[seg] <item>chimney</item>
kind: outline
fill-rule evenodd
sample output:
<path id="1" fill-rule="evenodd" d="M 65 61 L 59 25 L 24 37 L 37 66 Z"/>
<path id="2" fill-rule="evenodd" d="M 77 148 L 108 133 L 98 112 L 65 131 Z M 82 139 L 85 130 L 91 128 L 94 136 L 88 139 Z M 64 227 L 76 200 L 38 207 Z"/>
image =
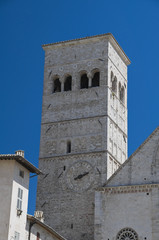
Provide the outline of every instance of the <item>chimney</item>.
<path id="1" fill-rule="evenodd" d="M 22 150 L 18 150 L 14 152 L 16 153 L 15 154 L 23 157 L 24 159 L 24 151 Z"/>
<path id="2" fill-rule="evenodd" d="M 41 221 L 42 222 L 44 222 L 44 216 L 43 211 L 35 211 L 34 213 L 34 217 Z"/>

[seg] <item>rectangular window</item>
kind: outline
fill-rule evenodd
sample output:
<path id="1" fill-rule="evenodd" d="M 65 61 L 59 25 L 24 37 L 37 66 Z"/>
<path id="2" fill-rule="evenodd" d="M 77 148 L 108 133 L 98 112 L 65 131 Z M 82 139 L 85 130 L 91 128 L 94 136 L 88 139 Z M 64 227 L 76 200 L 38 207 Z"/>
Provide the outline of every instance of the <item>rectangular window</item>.
<path id="1" fill-rule="evenodd" d="M 17 205 L 17 209 L 22 210 L 22 204 L 23 190 L 19 188 L 18 188 L 18 192 Z"/>
<path id="2" fill-rule="evenodd" d="M 24 178 L 24 171 L 20 170 L 19 172 L 19 176 L 23 178 Z"/>
<path id="3" fill-rule="evenodd" d="M 15 231 L 15 233 L 14 240 L 20 240 L 20 233 L 19 233 Z"/>

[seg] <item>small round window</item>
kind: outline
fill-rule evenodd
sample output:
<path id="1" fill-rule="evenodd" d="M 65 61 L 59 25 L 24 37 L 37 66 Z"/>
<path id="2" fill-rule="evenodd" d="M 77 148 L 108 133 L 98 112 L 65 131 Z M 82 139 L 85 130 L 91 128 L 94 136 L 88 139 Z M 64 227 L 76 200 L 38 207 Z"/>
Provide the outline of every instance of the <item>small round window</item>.
<path id="1" fill-rule="evenodd" d="M 125 228 L 121 230 L 118 234 L 116 239 L 119 240 L 138 240 L 138 235 L 137 234 L 133 229 L 129 228 Z"/>

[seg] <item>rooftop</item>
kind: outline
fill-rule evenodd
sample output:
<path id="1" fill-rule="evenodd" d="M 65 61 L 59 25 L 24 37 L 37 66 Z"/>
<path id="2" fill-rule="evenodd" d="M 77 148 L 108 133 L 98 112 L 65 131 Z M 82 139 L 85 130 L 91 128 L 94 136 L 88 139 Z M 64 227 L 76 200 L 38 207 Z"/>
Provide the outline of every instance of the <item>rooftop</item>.
<path id="1" fill-rule="evenodd" d="M 38 174 L 42 173 L 42 172 L 27 160 L 24 157 L 24 151 L 18 150 L 20 151 L 16 151 L 15 154 L 0 154 L 0 160 L 14 160 L 16 161 L 27 169 L 32 173 L 34 173 Z"/>
<path id="2" fill-rule="evenodd" d="M 87 42 L 90 41 L 105 39 L 108 39 L 111 43 L 120 56 L 127 65 L 128 65 L 132 62 L 130 60 L 125 53 L 117 41 L 111 33 L 107 33 L 103 34 L 91 36 L 88 36 L 83 38 L 79 38 L 70 40 L 62 41 L 53 43 L 45 44 L 42 45 L 43 49 L 46 50 L 47 48 L 60 47 L 66 46 L 74 44 Z"/>
<path id="3" fill-rule="evenodd" d="M 53 229 L 49 226 L 43 222 L 42 222 L 33 216 L 28 214 L 27 213 L 27 217 L 29 221 L 34 223 L 35 225 L 35 223 L 39 225 L 45 229 L 58 239 L 61 240 L 67 240 L 59 234 Z"/>

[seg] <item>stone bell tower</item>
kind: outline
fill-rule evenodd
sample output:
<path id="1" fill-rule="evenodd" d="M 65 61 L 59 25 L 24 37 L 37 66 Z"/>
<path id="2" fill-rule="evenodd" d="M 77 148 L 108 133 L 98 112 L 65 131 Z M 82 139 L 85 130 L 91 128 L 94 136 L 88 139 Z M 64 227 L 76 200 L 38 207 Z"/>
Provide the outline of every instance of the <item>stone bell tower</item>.
<path id="1" fill-rule="evenodd" d="M 43 211 L 46 223 L 53 227 L 54 229 L 68 239 L 75 240 L 93 239 L 94 225 L 94 189 L 103 185 L 106 181 L 127 158 L 127 66 L 131 63 L 111 33 L 101 35 L 73 40 L 50 44 L 42 45 L 45 52 L 45 59 L 44 82 L 42 113 L 40 151 L 39 167 L 45 174 L 38 177 L 37 202 L 37 209 Z"/>

